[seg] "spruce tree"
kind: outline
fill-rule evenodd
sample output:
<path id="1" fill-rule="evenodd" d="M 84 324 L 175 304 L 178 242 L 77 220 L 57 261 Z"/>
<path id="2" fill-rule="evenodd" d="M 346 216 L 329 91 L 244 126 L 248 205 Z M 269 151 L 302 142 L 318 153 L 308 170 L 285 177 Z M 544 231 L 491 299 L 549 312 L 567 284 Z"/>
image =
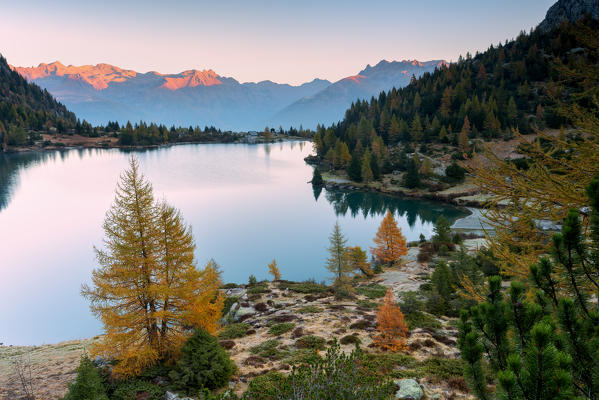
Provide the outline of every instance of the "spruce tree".
<path id="1" fill-rule="evenodd" d="M 311 182 L 313 186 L 322 186 L 324 185 L 324 181 L 318 167 L 316 167 L 313 172 L 313 176 Z"/>
<path id="2" fill-rule="evenodd" d="M 338 222 L 336 222 L 332 233 L 329 237 L 329 257 L 326 265 L 328 270 L 334 274 L 335 283 L 341 283 L 345 281 L 351 271 L 351 266 L 349 262 L 347 249 L 346 245 L 347 241 L 342 233 Z"/>
<path id="3" fill-rule="evenodd" d="M 418 167 L 415 160 L 412 159 L 407 161 L 407 170 L 404 176 L 403 181 L 403 186 L 407 188 L 412 189 L 416 188 L 420 186 L 420 177 L 418 171 Z"/>
<path id="4" fill-rule="evenodd" d="M 355 182 L 360 182 L 362 181 L 360 156 L 355 151 L 351 159 L 347 172 L 350 179 Z"/>

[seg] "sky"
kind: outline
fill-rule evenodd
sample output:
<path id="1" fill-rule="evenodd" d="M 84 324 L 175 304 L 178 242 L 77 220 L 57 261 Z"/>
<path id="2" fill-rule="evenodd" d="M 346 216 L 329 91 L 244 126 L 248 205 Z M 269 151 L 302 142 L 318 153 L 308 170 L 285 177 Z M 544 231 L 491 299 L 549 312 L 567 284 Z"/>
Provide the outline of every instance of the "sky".
<path id="1" fill-rule="evenodd" d="M 454 60 L 468 52 L 484 51 L 491 45 L 516 37 L 521 30 L 529 30 L 542 21 L 547 10 L 556 0 L 370 0 L 366 1 L 342 0 L 174 0 L 166 1 L 144 0 L 107 0 L 99 1 L 77 0 L 30 0 L 24 1 L 0 0 L 0 53 L 14 66 L 35 66 L 42 62 L 59 61 L 66 65 L 106 63 L 139 72 L 156 71 L 163 73 L 175 73 L 190 69 L 212 69 L 222 76 L 233 77 L 242 82 L 269 80 L 281 83 L 299 84 L 318 78 L 334 81 L 356 74 L 368 64 L 373 65 L 383 59 L 390 60 L 417 59 L 421 61 L 436 59 Z"/>

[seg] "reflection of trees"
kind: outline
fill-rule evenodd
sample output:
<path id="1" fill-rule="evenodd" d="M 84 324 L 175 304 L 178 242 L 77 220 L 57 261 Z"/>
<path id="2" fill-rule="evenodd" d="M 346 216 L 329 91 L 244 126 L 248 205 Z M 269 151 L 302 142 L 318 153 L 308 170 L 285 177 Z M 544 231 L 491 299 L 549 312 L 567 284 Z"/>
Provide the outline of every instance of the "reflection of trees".
<path id="1" fill-rule="evenodd" d="M 52 160 L 59 156 L 64 152 L 53 152 L 29 152 L 9 154 L 4 154 L 0 153 L 0 211 L 8 205 L 13 194 L 19 184 L 21 172 L 28 167 L 35 166 L 48 160 Z"/>
<path id="2" fill-rule="evenodd" d="M 389 209 L 396 215 L 401 216 L 405 216 L 409 225 L 413 227 L 418 217 L 424 222 L 429 222 L 434 223 L 438 217 L 442 214 L 452 223 L 457 219 L 468 215 L 468 213 L 458 208 L 429 201 L 416 199 L 399 198 L 381 194 L 368 192 L 346 191 L 335 189 L 331 190 L 327 188 L 325 196 L 327 200 L 333 207 L 337 216 L 350 214 L 353 218 L 360 214 L 365 217 L 369 216 L 384 215 Z"/>

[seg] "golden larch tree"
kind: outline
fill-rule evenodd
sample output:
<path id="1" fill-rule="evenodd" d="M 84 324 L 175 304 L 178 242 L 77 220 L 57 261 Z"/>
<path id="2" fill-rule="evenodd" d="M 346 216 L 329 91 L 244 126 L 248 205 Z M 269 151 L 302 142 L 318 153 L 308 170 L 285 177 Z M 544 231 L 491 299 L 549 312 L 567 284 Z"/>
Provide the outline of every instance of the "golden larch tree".
<path id="1" fill-rule="evenodd" d="M 347 250 L 348 261 L 351 269 L 353 270 L 355 274 L 363 274 L 369 277 L 373 276 L 374 273 L 367 260 L 367 256 L 366 252 L 359 245 L 354 247 L 348 247 Z"/>
<path id="2" fill-rule="evenodd" d="M 268 263 L 269 272 L 273 277 L 273 281 L 277 281 L 281 279 L 281 274 L 278 268 L 276 260 L 273 259 L 271 263 L 269 265 Z"/>
<path id="3" fill-rule="evenodd" d="M 128 376 L 137 374 L 159 361 L 175 357 L 181 345 L 189 336 L 194 328 L 203 328 L 210 332 L 217 331 L 224 299 L 218 290 L 221 282 L 219 272 L 215 264 L 211 262 L 202 271 L 196 268 L 194 258 L 195 246 L 190 228 L 184 223 L 179 212 L 164 202 L 155 202 L 151 185 L 140 172 L 138 163 L 133 157 L 130 161 L 130 168 L 123 173 L 118 184 L 114 202 L 107 214 L 103 226 L 105 234 L 105 249 L 95 249 L 97 260 L 100 266 L 92 272 L 92 286 L 82 286 L 82 293 L 90 302 L 91 311 L 102 321 L 105 331 L 104 339 L 92 348 L 92 353 L 117 361 L 113 371 L 116 376 Z"/>
<path id="4" fill-rule="evenodd" d="M 374 240 L 376 246 L 370 249 L 376 259 L 384 263 L 388 263 L 392 264 L 398 262 L 401 258 L 403 256 L 407 254 L 407 245 L 406 240 L 397 224 L 397 223 L 391 211 L 389 210 L 383 219 Z"/>
<path id="5" fill-rule="evenodd" d="M 379 307 L 377 318 L 377 328 L 378 334 L 374 339 L 374 344 L 386 350 L 395 351 L 406 349 L 406 339 L 408 328 L 400 308 L 396 303 L 392 289 L 388 288 L 382 304 Z"/>

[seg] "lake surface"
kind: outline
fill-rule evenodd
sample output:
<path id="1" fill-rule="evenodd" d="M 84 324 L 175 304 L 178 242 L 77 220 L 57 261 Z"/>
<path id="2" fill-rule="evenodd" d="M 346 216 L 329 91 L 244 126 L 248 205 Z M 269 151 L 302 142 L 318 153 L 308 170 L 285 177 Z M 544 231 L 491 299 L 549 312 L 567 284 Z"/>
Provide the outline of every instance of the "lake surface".
<path id="1" fill-rule="evenodd" d="M 267 264 L 276 259 L 284 279 L 295 280 L 315 279 L 322 282 L 330 277 L 324 266 L 327 255 L 328 237 L 337 219 L 350 245 L 359 245 L 368 250 L 384 213 L 392 209 L 407 240 L 417 240 L 421 233 L 428 237 L 432 235 L 433 223 L 441 213 L 454 220 L 465 215 L 462 210 L 430 202 L 399 199 L 371 193 L 314 190 L 309 183 L 313 171 L 302 159 L 311 152 L 311 142 L 288 142 L 273 145 L 226 144 L 194 144 L 136 151 L 88 149 L 19 154 L 0 155 L 0 343 L 17 345 L 51 343 L 101 334 L 101 325 L 89 312 L 87 301 L 79 295 L 81 284 L 89 281 L 92 269 L 97 267 L 92 246 L 102 247 L 103 233 L 101 227 L 105 213 L 111 205 L 118 176 L 127 166 L 131 153 L 139 159 L 143 172 L 153 184 L 156 197 L 165 199 L 181 211 L 185 219 L 192 227 L 197 246 L 196 258 L 200 267 L 212 258 L 221 264 L 223 281 L 242 283 L 253 273 L 258 279 L 268 279 Z"/>

